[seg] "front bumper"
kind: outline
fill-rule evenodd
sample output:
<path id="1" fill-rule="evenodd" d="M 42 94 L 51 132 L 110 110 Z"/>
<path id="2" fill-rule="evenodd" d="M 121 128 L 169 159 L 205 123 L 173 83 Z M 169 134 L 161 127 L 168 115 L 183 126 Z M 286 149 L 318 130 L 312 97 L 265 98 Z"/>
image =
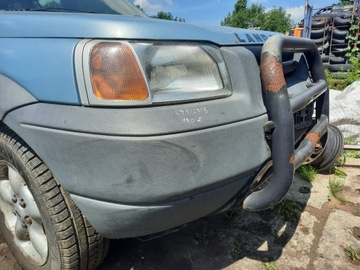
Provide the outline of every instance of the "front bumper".
<path id="1" fill-rule="evenodd" d="M 71 195 L 77 205 L 98 232 L 109 238 L 122 238 L 147 235 L 175 227 L 217 211 L 235 197 L 239 192 L 247 190 L 254 176 L 264 162 L 270 158 L 270 151 L 264 137 L 264 126 L 268 119 L 266 114 L 218 126 L 189 131 L 164 134 L 124 135 L 108 134 L 109 118 L 120 119 L 121 110 L 113 110 L 107 121 L 100 118 L 91 122 L 91 131 L 86 132 L 84 125 L 81 132 L 75 130 L 78 124 L 73 124 L 74 119 L 82 119 L 79 114 L 92 115 L 91 110 L 98 116 L 104 108 L 86 108 L 49 104 L 33 104 L 11 112 L 4 121 L 29 144 L 51 170 L 57 180 Z M 56 126 L 64 122 L 58 119 L 48 123 L 46 119 L 56 119 L 57 114 L 59 118 L 68 114 L 72 115 L 66 124 L 67 130 Z M 142 129 L 148 130 L 148 126 L 137 125 L 136 129 L 140 134 Z M 210 103 L 215 101 L 203 102 L 211 110 Z M 119 129 L 123 128 L 119 120 Z"/>

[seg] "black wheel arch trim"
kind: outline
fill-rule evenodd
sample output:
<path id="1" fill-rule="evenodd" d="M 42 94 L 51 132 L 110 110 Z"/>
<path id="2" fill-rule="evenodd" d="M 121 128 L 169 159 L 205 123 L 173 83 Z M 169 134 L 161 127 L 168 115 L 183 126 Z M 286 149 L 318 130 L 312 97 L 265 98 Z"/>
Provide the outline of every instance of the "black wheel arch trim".
<path id="1" fill-rule="evenodd" d="M 20 107 L 38 102 L 35 97 L 34 97 L 20 85 L 8 77 L 0 73 L 0 119 L 1 121 L 5 118 L 6 114 L 15 109 Z"/>

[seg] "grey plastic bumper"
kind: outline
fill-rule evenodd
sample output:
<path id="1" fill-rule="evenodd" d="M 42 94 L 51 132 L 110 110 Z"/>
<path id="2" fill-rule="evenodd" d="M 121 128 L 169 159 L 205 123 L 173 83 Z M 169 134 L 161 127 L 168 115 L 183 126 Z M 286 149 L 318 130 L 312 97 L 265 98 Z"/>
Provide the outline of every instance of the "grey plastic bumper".
<path id="1" fill-rule="evenodd" d="M 157 205 L 129 205 L 99 201 L 82 197 L 75 195 L 70 196 L 89 220 L 92 225 L 99 233 L 108 238 L 123 238 L 144 236 L 168 230 L 210 214 L 214 212 L 229 202 L 229 199 L 233 198 L 248 180 L 250 175 L 244 175 L 234 182 L 207 192 L 188 197 L 184 199 Z"/>
<path id="2" fill-rule="evenodd" d="M 121 120 L 117 122 L 113 119 L 121 119 L 122 110 L 113 110 L 106 120 L 92 115 L 99 115 L 103 109 L 79 108 L 69 106 L 41 104 L 34 104 L 11 112 L 4 121 L 26 141 L 49 167 L 60 184 L 69 191 L 77 204 L 97 231 L 111 238 L 138 236 L 154 233 L 183 224 L 219 210 L 235 196 L 249 187 L 254 176 L 263 163 L 270 158 L 271 153 L 264 137 L 264 126 L 268 119 L 265 114 L 244 120 L 213 127 L 174 133 L 150 135 L 145 131 L 143 136 L 125 135 L 113 135 L 108 133 L 124 129 Z M 74 119 L 82 119 L 91 118 L 91 132 L 84 132 L 84 124 L 81 132 L 76 132 L 77 125 L 73 124 Z M 134 129 L 141 134 L 141 129 L 148 130 L 148 126 L 136 125 Z M 57 118 L 57 114 L 61 117 L 70 114 L 66 123 Z M 146 112 L 143 117 L 153 118 L 145 108 Z M 210 102 L 203 104 L 211 110 Z M 109 130 L 109 121 L 115 125 Z M 49 122 L 50 127 L 40 124 Z M 56 126 L 62 124 L 67 130 Z M 141 107 L 136 113 L 141 114 Z M 175 110 L 170 106 L 170 112 Z"/>

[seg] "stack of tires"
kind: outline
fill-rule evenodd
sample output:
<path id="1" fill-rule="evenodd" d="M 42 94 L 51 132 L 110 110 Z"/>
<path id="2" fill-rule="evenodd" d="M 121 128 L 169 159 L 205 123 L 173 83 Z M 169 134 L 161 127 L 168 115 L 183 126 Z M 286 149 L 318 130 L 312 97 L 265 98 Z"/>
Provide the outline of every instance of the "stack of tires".
<path id="1" fill-rule="evenodd" d="M 346 48 L 348 45 L 348 41 L 346 37 L 349 31 L 351 24 L 351 15 L 349 16 L 334 16 L 331 31 L 332 29 L 330 44 L 329 61 L 330 67 L 329 65 L 329 70 L 333 72 L 344 71 L 348 70 L 352 65 L 346 64 L 347 60 L 345 56 L 346 52 Z"/>
<path id="2" fill-rule="evenodd" d="M 317 46 L 320 53 L 320 54 L 325 56 L 329 55 L 330 40 L 331 28 L 331 21 L 329 17 L 324 17 L 320 18 L 313 18 L 312 22 L 311 31 L 310 37 Z M 324 59 L 328 61 L 327 57 Z"/>
<path id="3" fill-rule="evenodd" d="M 352 6 L 330 6 L 322 9 L 313 15 L 312 23 L 311 38 L 317 46 L 322 58 L 325 69 L 326 68 L 331 72 L 347 71 L 352 66 L 348 64 L 345 56 L 346 52 L 345 50 L 348 44 L 347 36 L 351 25 L 352 10 Z"/>

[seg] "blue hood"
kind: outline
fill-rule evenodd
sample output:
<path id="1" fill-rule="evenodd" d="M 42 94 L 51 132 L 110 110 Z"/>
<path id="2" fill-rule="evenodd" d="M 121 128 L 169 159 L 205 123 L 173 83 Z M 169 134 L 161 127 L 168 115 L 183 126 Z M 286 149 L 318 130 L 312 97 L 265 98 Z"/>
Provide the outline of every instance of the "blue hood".
<path id="1" fill-rule="evenodd" d="M 104 38 L 153 40 L 173 40 L 206 41 L 221 45 L 246 44 L 262 44 L 268 37 L 279 33 L 265 31 L 247 30 L 236 28 L 194 25 L 190 24 L 149 18 L 114 15 L 84 14 L 80 13 L 26 12 L 0 12 L 0 38 L 4 38 L 8 37 L 15 38 Z"/>

